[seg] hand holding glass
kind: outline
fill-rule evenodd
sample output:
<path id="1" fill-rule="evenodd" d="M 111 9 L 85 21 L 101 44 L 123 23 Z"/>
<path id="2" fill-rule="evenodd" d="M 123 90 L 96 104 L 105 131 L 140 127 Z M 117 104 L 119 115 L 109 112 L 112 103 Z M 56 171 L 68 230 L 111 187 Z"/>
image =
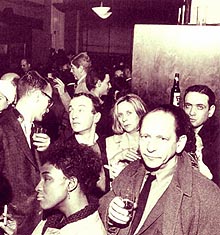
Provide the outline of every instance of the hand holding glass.
<path id="1" fill-rule="evenodd" d="M 34 129 L 34 133 L 32 139 L 33 137 L 33 144 L 36 148 L 39 151 L 43 151 L 47 149 L 50 143 L 50 138 L 46 133 L 46 129 L 45 129 L 41 127 L 35 127 Z"/>
<path id="2" fill-rule="evenodd" d="M 109 209 L 109 224 L 112 225 L 116 223 L 117 224 L 124 225 L 128 223 L 131 220 L 134 209 L 134 202 L 129 199 L 125 198 L 124 199 L 118 196 L 117 196 L 110 202 Z"/>

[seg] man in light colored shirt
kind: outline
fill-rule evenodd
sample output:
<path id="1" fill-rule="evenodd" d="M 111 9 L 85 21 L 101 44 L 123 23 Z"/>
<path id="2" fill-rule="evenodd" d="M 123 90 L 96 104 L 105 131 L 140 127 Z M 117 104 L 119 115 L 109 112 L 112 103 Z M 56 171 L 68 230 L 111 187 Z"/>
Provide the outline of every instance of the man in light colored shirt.
<path id="1" fill-rule="evenodd" d="M 112 190 L 101 199 L 99 211 L 109 234 L 126 235 L 141 235 L 164 234 L 174 235 L 193 234 L 213 234 L 217 235 L 220 230 L 219 220 L 220 204 L 220 189 L 212 182 L 203 176 L 196 170 L 192 166 L 190 158 L 187 152 L 192 152 L 195 148 L 195 137 L 189 119 L 185 113 L 181 108 L 170 105 L 162 105 L 145 115 L 142 120 L 140 127 L 140 145 L 139 147 L 142 158 L 131 163 L 115 178 L 112 184 Z M 149 173 L 155 177 L 151 185 L 148 200 L 144 202 L 140 195 L 142 195 L 143 186 L 150 176 Z M 132 229 L 138 213 L 138 209 L 144 203 L 143 211 L 141 215 L 141 219 L 135 230 Z M 133 208 L 126 208 L 125 199 L 129 199 L 133 201 Z M 138 203 L 140 199 L 142 204 Z"/>
<path id="2" fill-rule="evenodd" d="M 75 89 L 75 93 L 79 93 L 83 92 L 85 93 L 89 93 L 89 92 L 86 86 L 86 76 L 88 72 L 91 67 L 91 62 L 90 58 L 86 52 L 82 52 L 77 55 L 71 60 L 71 71 L 77 81 L 77 84 Z"/>
<path id="3" fill-rule="evenodd" d="M 86 77 L 88 72 L 91 67 L 91 62 L 90 58 L 86 52 L 82 52 L 77 55 L 71 59 L 71 72 L 74 76 L 77 83 L 75 86 L 74 90 L 74 94 L 79 93 L 90 93 L 86 85 Z M 57 90 L 59 94 L 61 101 L 64 106 L 66 111 L 68 112 L 69 102 L 70 104 L 71 97 L 67 91 L 67 90 L 64 83 L 61 79 L 57 78 L 54 78 L 53 81 L 55 84 L 54 86 Z"/>
<path id="4" fill-rule="evenodd" d="M 194 85 L 187 88 L 185 92 L 184 99 L 184 109 L 186 113 L 189 117 L 195 133 L 196 139 L 196 153 L 198 160 L 198 167 L 200 172 L 208 178 L 213 180 L 220 188 L 220 124 L 218 120 L 214 115 L 216 107 L 215 102 L 215 95 L 213 91 L 209 87 L 205 85 Z"/>

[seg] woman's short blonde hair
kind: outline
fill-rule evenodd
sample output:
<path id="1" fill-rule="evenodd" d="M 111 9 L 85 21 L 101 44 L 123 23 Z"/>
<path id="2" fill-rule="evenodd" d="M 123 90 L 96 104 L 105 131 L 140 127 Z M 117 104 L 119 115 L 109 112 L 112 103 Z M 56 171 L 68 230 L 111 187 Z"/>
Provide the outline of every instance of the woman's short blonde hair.
<path id="1" fill-rule="evenodd" d="M 133 105 L 134 108 L 140 120 L 146 113 L 147 111 L 146 105 L 144 102 L 138 95 L 130 93 L 131 94 L 128 94 L 119 98 L 116 102 L 113 108 L 112 109 L 112 116 L 113 120 L 112 129 L 115 134 L 120 134 L 124 133 L 124 131 L 118 119 L 118 114 L 117 110 L 118 106 L 120 103 L 125 101 L 128 102 Z"/>

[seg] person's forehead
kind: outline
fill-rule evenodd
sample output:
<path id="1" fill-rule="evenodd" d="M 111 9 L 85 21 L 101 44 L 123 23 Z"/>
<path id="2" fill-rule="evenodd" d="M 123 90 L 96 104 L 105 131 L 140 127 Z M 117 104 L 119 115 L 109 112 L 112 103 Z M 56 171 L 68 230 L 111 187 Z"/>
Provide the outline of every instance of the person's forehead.
<path id="1" fill-rule="evenodd" d="M 204 94 L 197 92 L 188 92 L 185 97 L 185 102 L 187 102 L 191 104 L 201 104 L 208 105 L 208 103 L 209 97 L 205 94 Z"/>
<path id="2" fill-rule="evenodd" d="M 175 118 L 169 113 L 159 110 L 157 111 L 148 113 L 144 118 L 141 127 L 141 132 L 149 131 L 153 133 L 157 133 L 158 135 L 164 133 L 175 133 Z"/>
<path id="3" fill-rule="evenodd" d="M 70 65 L 72 69 L 77 70 L 78 69 L 76 65 L 72 63 Z"/>
<path id="4" fill-rule="evenodd" d="M 77 97 L 73 97 L 71 100 L 70 105 L 74 105 L 74 107 L 81 106 L 92 108 L 93 108 L 93 104 L 91 99 L 85 96 L 81 96 Z"/>
<path id="5" fill-rule="evenodd" d="M 40 170 L 41 174 L 48 174 L 56 178 L 59 178 L 64 176 L 64 175 L 61 169 L 56 168 L 56 167 L 48 162 L 44 164 L 43 165 Z"/>
<path id="6" fill-rule="evenodd" d="M 118 111 L 125 110 L 129 110 L 127 109 L 131 110 L 130 109 L 134 110 L 134 108 L 132 104 L 130 102 L 126 101 L 123 101 L 119 103 L 117 109 L 118 107 Z"/>
<path id="7" fill-rule="evenodd" d="M 23 59 L 25 60 L 21 60 L 21 64 L 27 64 L 27 60 Z"/>

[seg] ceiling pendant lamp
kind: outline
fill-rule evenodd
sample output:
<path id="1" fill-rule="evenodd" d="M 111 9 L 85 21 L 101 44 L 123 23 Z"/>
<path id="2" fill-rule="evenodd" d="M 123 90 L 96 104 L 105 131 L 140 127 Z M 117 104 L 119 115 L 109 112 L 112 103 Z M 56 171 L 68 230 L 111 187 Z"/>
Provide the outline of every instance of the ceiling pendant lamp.
<path id="1" fill-rule="evenodd" d="M 110 7 L 105 7 L 104 8 L 103 3 L 101 0 L 101 3 L 99 7 L 93 7 L 92 9 L 99 17 L 103 19 L 107 19 L 112 13 L 111 11 L 110 13 Z"/>

